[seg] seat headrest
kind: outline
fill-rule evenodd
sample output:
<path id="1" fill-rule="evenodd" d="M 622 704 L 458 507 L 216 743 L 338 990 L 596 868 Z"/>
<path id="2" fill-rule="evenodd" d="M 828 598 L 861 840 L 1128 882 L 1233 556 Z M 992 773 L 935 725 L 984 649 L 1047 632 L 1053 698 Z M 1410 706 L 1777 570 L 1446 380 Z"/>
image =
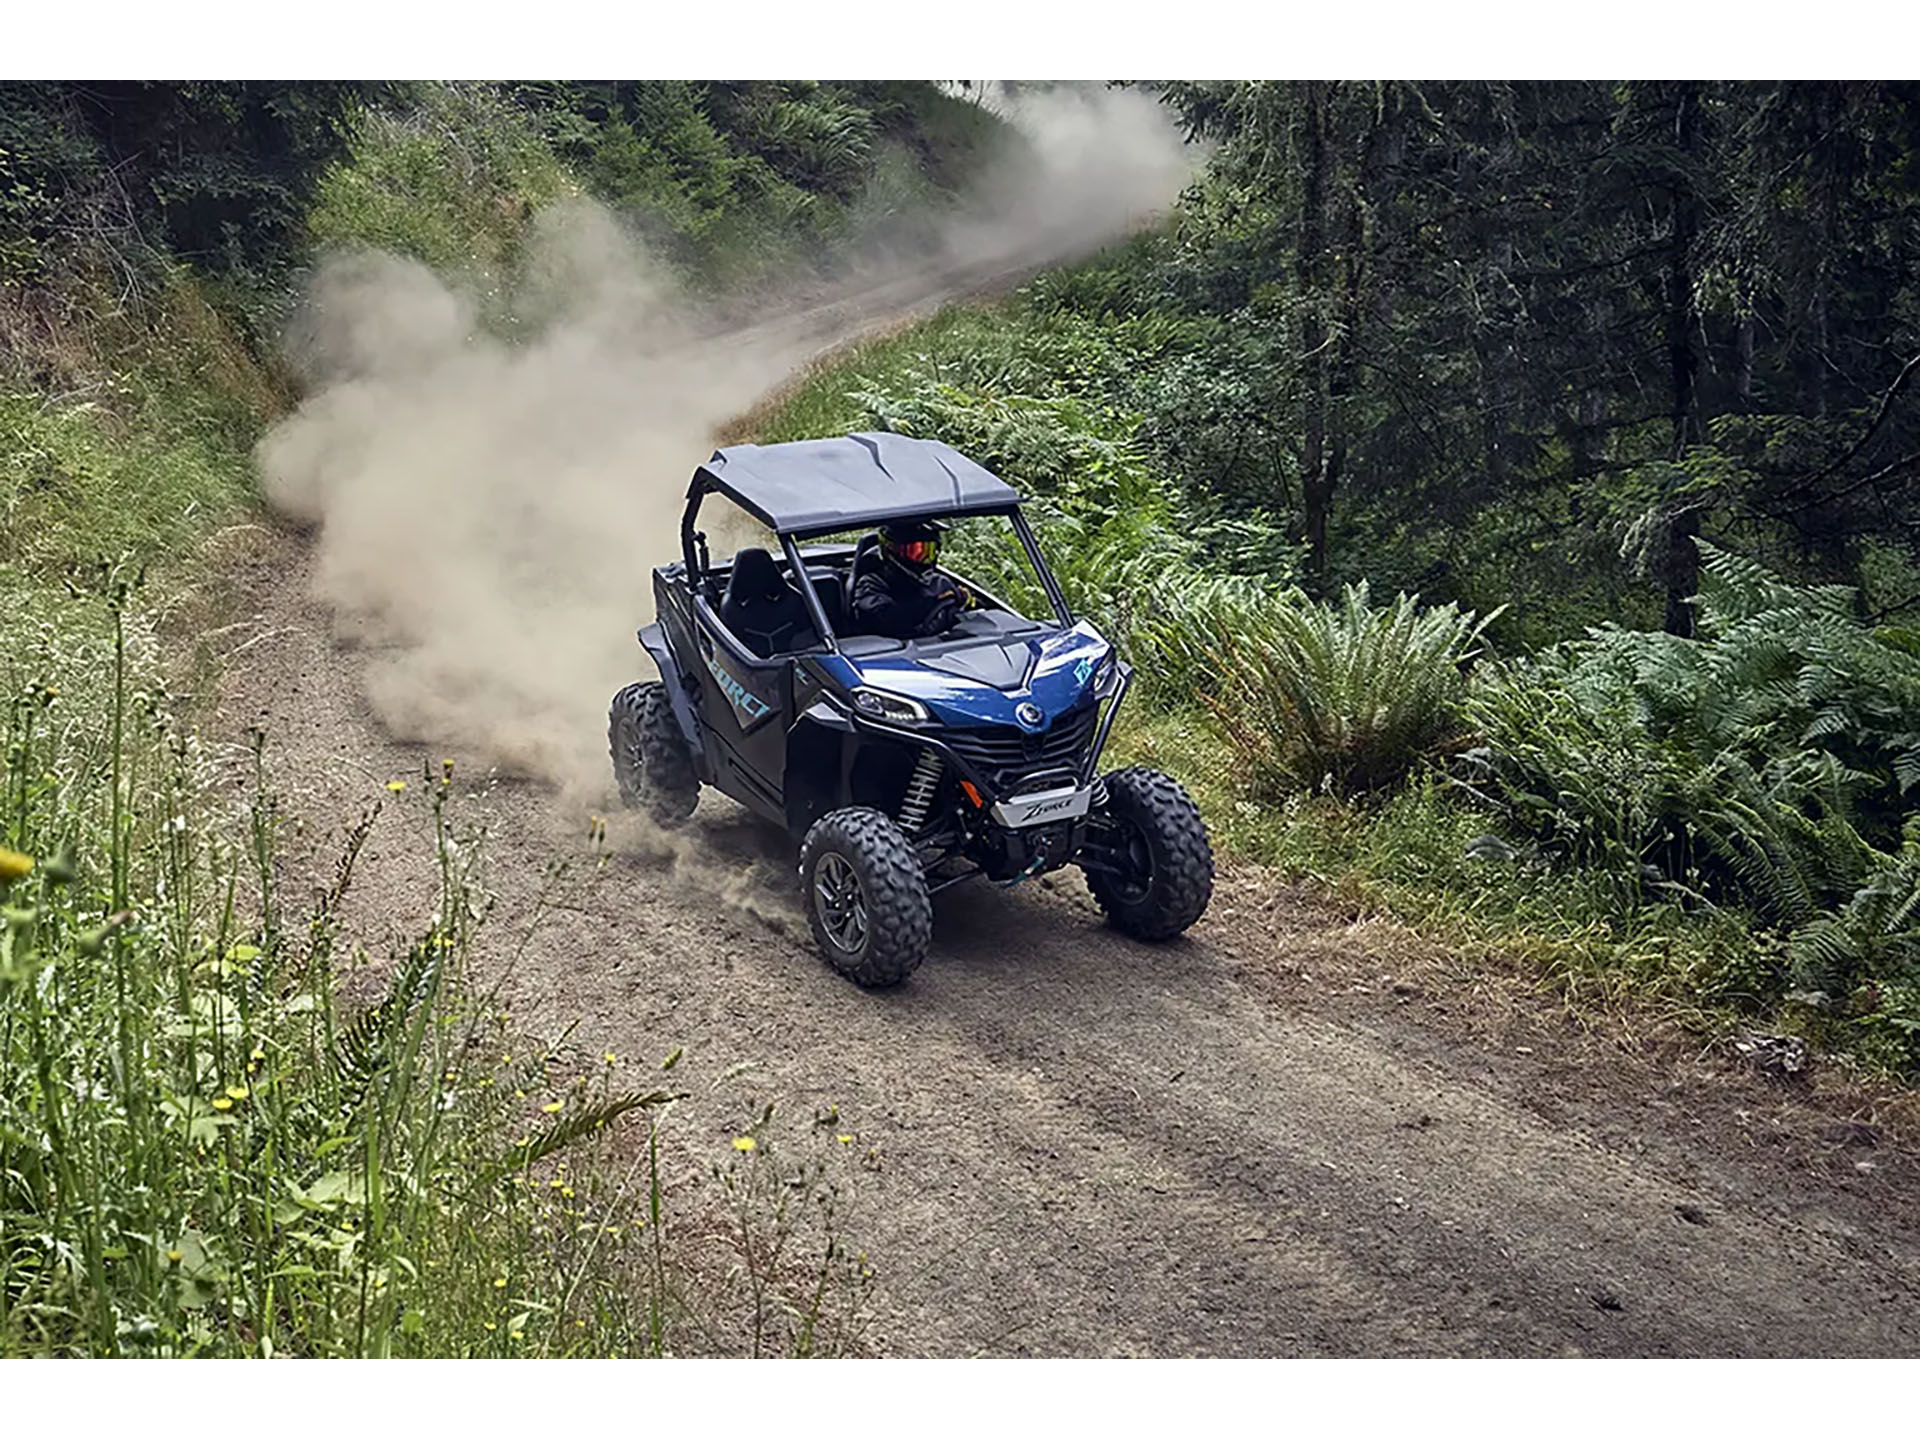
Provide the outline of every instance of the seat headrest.
<path id="1" fill-rule="evenodd" d="M 728 586 L 728 597 L 740 602 L 776 598 L 786 593 L 786 587 L 777 564 L 766 549 L 751 547 L 739 551 L 735 554 Z"/>

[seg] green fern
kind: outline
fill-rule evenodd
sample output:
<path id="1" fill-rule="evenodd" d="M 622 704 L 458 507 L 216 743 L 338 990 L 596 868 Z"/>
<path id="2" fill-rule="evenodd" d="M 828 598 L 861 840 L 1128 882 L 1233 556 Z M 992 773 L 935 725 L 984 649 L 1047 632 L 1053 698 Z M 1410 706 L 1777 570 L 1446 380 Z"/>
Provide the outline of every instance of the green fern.
<path id="1" fill-rule="evenodd" d="M 1800 927 L 1815 945 L 1837 944 L 1815 918 L 1853 895 L 1902 821 L 1904 793 L 1920 779 L 1920 740 L 1911 717 L 1920 713 L 1920 661 L 1852 618 L 1853 593 L 1840 586 L 1792 586 L 1753 561 L 1705 546 L 1698 640 L 1605 627 L 1527 663 L 1489 673 L 1466 707 L 1485 740 L 1481 763 L 1519 825 L 1582 861 L 1608 867 L 1630 892 L 1651 872 L 1667 883 L 1701 884 L 1772 922 Z"/>
<path id="2" fill-rule="evenodd" d="M 1908 820 L 1900 853 L 1881 857 L 1839 914 L 1816 918 L 1793 932 L 1789 953 L 1799 987 L 1838 996 L 1868 979 L 1909 986 L 1920 983 L 1920 815 Z"/>
<path id="3" fill-rule="evenodd" d="M 386 996 L 336 1033 L 332 1058 L 350 1104 L 357 1106 L 377 1078 L 398 1064 L 411 1020 L 423 1004 L 429 1004 L 439 985 L 447 947 L 437 933 L 413 945 L 395 973 Z"/>
<path id="4" fill-rule="evenodd" d="M 1251 605 L 1219 605 L 1212 618 L 1229 622 L 1199 640 L 1224 682 L 1219 693 L 1202 697 L 1251 770 L 1257 788 L 1363 793 L 1391 784 L 1456 734 L 1467 669 L 1480 652 L 1481 634 L 1493 616 L 1480 619 L 1449 606 L 1422 611 L 1413 597 L 1401 594 L 1391 606 L 1375 609 L 1365 583 L 1347 589 L 1339 606 L 1316 604 L 1290 591 Z"/>

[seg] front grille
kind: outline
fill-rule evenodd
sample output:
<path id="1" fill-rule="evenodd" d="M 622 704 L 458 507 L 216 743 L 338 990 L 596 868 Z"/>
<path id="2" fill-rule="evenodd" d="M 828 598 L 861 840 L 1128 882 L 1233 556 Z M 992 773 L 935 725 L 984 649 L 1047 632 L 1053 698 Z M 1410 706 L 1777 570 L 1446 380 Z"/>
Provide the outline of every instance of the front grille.
<path id="1" fill-rule="evenodd" d="M 1022 776 L 1046 769 L 1077 768 L 1089 748 L 1097 719 L 1097 707 L 1091 705 L 1061 717 L 1043 731 L 1031 732 L 1005 725 L 951 731 L 944 737 L 957 756 L 984 776 L 995 794 L 1005 794 L 1011 782 Z"/>

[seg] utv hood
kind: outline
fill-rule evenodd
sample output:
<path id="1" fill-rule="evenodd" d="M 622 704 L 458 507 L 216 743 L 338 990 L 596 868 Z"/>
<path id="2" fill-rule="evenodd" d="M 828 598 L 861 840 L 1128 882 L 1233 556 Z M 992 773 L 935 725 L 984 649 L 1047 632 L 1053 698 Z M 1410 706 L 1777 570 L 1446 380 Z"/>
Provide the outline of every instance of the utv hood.
<path id="1" fill-rule="evenodd" d="M 1037 730 L 1084 701 L 1112 647 L 1084 621 L 1072 629 L 1012 639 L 990 639 L 945 648 L 934 654 L 895 653 L 855 658 L 838 655 L 827 658 L 824 665 L 847 687 L 862 686 L 918 700 L 929 710 L 933 723 L 958 728 L 998 725 Z M 1016 712 L 1023 703 L 1037 706 L 1045 716 L 1040 725 L 1023 724 Z"/>

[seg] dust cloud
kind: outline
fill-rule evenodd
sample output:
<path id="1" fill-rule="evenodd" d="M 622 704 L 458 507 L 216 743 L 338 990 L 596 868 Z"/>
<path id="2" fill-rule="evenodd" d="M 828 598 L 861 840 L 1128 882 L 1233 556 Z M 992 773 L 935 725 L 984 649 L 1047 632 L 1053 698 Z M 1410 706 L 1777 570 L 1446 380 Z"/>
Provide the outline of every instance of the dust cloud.
<path id="1" fill-rule="evenodd" d="M 263 439 L 257 457 L 270 503 L 316 532 L 314 591 L 334 611 L 341 636 L 366 646 L 368 699 L 390 732 L 546 781 L 590 805 L 607 792 L 606 702 L 621 684 L 653 673 L 633 634 L 651 615 L 650 567 L 674 557 L 687 477 L 711 452 L 714 432 L 827 347 L 955 297 L 1091 251 L 1172 202 L 1197 163 L 1153 100 L 1141 93 L 1076 87 L 999 98 L 995 103 L 1028 141 L 912 253 L 876 242 L 838 283 L 810 282 L 803 297 L 730 309 L 694 305 L 612 215 L 583 201 L 554 207 L 539 216 L 506 306 L 516 333 L 511 342 L 485 332 L 475 302 L 416 262 L 376 252 L 340 253 L 321 264 L 287 342 L 308 398 Z"/>

